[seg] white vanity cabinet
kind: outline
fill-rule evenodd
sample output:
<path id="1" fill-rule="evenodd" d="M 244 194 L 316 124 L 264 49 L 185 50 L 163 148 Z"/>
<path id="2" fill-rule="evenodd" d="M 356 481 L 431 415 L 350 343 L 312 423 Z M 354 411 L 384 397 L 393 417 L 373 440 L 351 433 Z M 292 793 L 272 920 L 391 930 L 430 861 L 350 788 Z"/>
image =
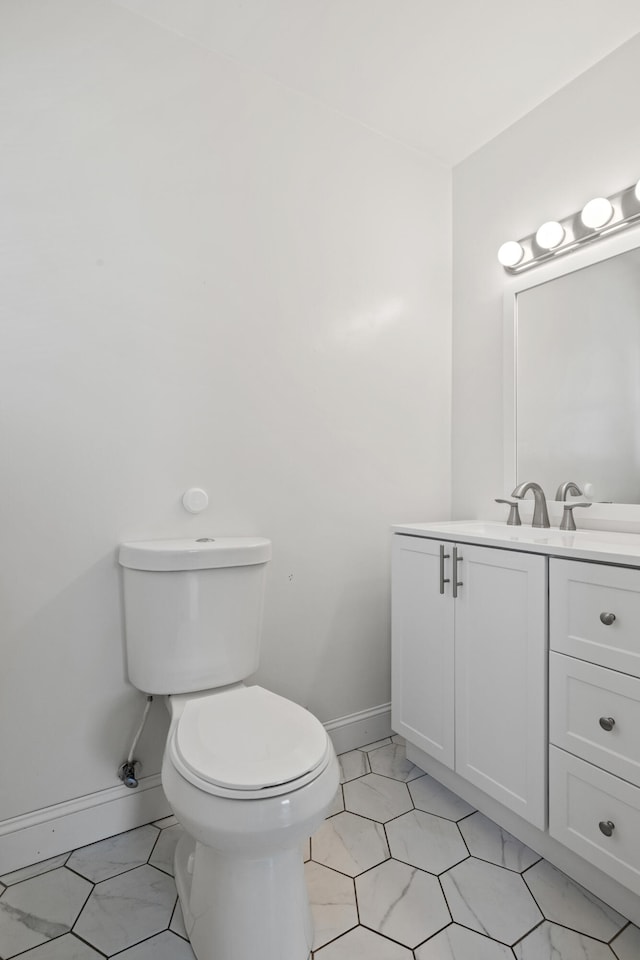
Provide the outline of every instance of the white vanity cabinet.
<path id="1" fill-rule="evenodd" d="M 640 895 L 640 570 L 550 558 L 550 681 L 549 834 Z"/>
<path id="2" fill-rule="evenodd" d="M 396 533 L 393 539 L 392 610 L 392 727 L 410 742 L 542 830 L 546 823 L 546 781 L 547 559 L 541 555 Z"/>
<path id="3" fill-rule="evenodd" d="M 406 524 L 392 528 L 392 727 L 407 738 L 407 758 L 640 926 L 640 534 L 598 530 L 565 531 L 476 520 Z"/>

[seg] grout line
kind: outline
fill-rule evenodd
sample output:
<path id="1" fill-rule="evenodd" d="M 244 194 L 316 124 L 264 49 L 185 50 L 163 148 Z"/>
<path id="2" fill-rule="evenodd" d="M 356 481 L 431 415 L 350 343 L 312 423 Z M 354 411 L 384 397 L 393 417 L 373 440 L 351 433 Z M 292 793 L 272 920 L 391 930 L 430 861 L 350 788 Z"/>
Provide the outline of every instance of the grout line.
<path id="1" fill-rule="evenodd" d="M 515 954 L 514 949 L 516 945 L 520 943 L 527 937 L 546 922 L 546 919 L 543 913 L 543 919 L 539 922 L 533 927 L 529 930 L 513 944 L 512 943 L 511 947 Z"/>
<path id="2" fill-rule="evenodd" d="M 356 881 L 356 877 L 353 877 L 352 880 L 354 892 L 355 904 L 356 909 L 356 913 L 358 920 L 358 926 L 362 926 L 362 922 L 360 914 L 360 908 Z"/>
<path id="3" fill-rule="evenodd" d="M 74 929 L 77 923 L 89 900 L 93 894 L 95 890 L 96 884 L 93 882 L 86 879 L 88 878 L 81 878 L 83 879 L 91 884 L 91 888 L 87 896 L 83 902 L 82 906 L 78 912 L 76 917 L 71 927 L 69 932 L 73 932 Z M 80 937 L 77 939 L 81 939 Z"/>
<path id="4" fill-rule="evenodd" d="M 65 866 L 68 870 L 86 881 L 91 883 L 95 886 L 109 881 L 115 879 L 146 865 L 153 866 L 144 861 L 127 867 L 121 871 L 112 875 L 105 877 L 100 880 L 93 880 L 78 871 L 78 869 L 73 867 Z"/>
<path id="5" fill-rule="evenodd" d="M 606 945 L 610 945 L 611 943 L 628 924 L 627 922 L 622 929 L 618 933 L 614 934 L 613 940 L 604 940 L 594 935 L 570 926 L 557 920 L 552 920 L 544 914 L 545 913 L 541 910 L 543 914 L 543 920 L 548 922 L 553 925 L 561 927 L 580 936 L 586 937 L 598 943 Z M 535 925 L 540 927 L 540 924 Z"/>
<path id="6" fill-rule="evenodd" d="M 144 943 L 147 943 L 155 937 L 165 932 L 174 933 L 166 927 L 159 931 L 158 931 L 143 939 L 127 946 L 113 954 L 108 955 L 109 960 L 115 957 L 120 956 L 125 952 L 139 946 Z"/>
<path id="7" fill-rule="evenodd" d="M 82 943 L 86 945 L 94 951 L 101 957 L 107 957 L 107 955 L 100 950 L 85 939 L 76 933 L 71 934 L 78 940 Z"/>
<path id="8" fill-rule="evenodd" d="M 17 887 L 21 884 L 52 872 L 57 869 L 60 869 L 67 866 L 67 862 L 74 851 L 70 851 L 65 855 L 66 859 L 62 862 L 57 864 L 56 866 L 50 867 L 45 870 L 41 871 L 10 884 L 8 884 L 4 881 L 0 881 L 0 885 L 3 889 L 0 893 L 0 897 L 4 891 L 14 887 Z M 33 863 L 14 871 L 4 875 L 8 877 L 15 873 L 37 866 L 38 862 Z M 42 863 L 46 861 L 38 861 Z"/>
<path id="9" fill-rule="evenodd" d="M 147 858 L 146 864 L 148 863 L 155 849 L 159 842 L 160 838 L 163 834 L 163 830 L 160 828 L 155 828 L 158 829 L 158 834 L 154 841 L 154 842 Z"/>
<path id="10" fill-rule="evenodd" d="M 329 940 L 325 943 L 318 947 L 313 953 L 314 960 L 319 952 L 329 945 L 334 943 L 340 939 L 347 934 L 358 928 L 363 924 L 358 923 Z"/>

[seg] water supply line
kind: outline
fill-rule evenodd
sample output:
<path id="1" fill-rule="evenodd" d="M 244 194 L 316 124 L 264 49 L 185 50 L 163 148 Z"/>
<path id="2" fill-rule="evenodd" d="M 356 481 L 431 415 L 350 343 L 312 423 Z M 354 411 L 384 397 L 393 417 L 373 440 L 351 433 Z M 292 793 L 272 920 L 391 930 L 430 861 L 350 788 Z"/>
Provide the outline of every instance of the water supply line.
<path id="1" fill-rule="evenodd" d="M 134 755 L 137 745 L 145 724 L 153 699 L 153 695 L 148 695 L 140 724 L 135 735 L 126 760 L 118 769 L 118 776 L 123 782 L 125 786 L 133 789 L 138 787 L 138 780 L 136 776 L 136 767 L 140 762 L 134 759 Z"/>

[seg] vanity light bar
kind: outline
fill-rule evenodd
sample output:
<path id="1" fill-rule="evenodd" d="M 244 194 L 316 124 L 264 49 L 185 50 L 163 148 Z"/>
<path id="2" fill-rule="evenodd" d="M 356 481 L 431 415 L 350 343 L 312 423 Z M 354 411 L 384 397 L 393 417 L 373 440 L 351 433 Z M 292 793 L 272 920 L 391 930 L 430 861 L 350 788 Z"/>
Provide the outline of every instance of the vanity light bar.
<path id="1" fill-rule="evenodd" d="M 619 230 L 640 222 L 640 181 L 607 198 L 599 197 L 592 199 L 578 212 L 560 221 L 547 221 L 535 233 L 519 241 L 507 241 L 498 249 L 498 260 L 508 273 L 516 274 Z"/>

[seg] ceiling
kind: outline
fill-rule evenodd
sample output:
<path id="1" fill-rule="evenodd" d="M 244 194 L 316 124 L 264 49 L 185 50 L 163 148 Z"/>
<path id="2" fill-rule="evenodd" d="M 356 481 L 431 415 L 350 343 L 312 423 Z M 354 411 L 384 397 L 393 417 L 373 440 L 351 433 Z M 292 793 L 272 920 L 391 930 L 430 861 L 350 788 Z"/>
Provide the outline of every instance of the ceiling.
<path id="1" fill-rule="evenodd" d="M 640 4 L 633 0 L 537 0 L 533 5 L 506 0 L 117 0 L 121 5 L 312 98 L 380 132 L 450 164 L 457 163 L 640 31 Z"/>

